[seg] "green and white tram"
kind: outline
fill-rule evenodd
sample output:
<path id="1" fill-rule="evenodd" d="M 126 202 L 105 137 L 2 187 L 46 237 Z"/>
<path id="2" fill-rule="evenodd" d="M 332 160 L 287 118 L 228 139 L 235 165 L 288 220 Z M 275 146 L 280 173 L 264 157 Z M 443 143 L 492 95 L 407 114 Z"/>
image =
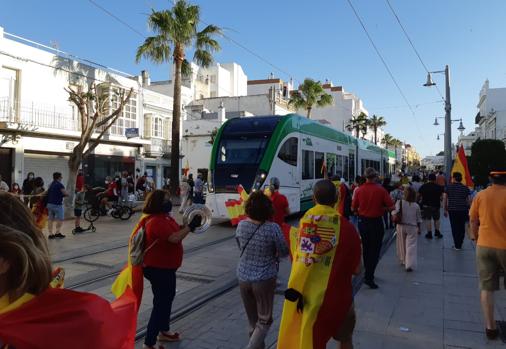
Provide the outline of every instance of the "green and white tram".
<path id="1" fill-rule="evenodd" d="M 383 175 L 390 174 L 395 163 L 394 154 L 369 142 L 361 140 L 312 120 L 295 114 L 283 116 L 274 116 L 239 118 L 230 119 L 220 127 L 213 144 L 208 182 L 209 188 L 206 203 L 211 210 L 214 218 L 228 219 L 225 202 L 230 199 L 237 199 L 237 187 L 240 183 L 247 191 L 263 189 L 268 184 L 271 177 L 279 177 L 281 184 L 280 191 L 287 196 L 292 213 L 306 210 L 312 206 L 312 189 L 315 182 L 324 177 L 325 170 L 332 175 L 340 175 L 350 182 L 367 167 L 373 167 Z"/>

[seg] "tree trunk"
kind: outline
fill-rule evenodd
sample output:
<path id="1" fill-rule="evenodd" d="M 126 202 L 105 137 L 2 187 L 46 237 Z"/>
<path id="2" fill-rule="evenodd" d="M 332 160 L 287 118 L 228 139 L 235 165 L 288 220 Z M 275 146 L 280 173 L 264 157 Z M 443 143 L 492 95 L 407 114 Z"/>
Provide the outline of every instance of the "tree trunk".
<path id="1" fill-rule="evenodd" d="M 377 128 L 374 128 L 374 141 L 377 146 Z"/>
<path id="2" fill-rule="evenodd" d="M 173 103 L 173 117 L 172 124 L 171 147 L 171 156 L 170 189 L 172 196 L 175 196 L 179 186 L 180 168 L 179 170 L 180 146 L 181 99 L 181 74 L 183 57 L 181 47 L 176 47 L 174 55 L 175 66 Z"/>
<path id="3" fill-rule="evenodd" d="M 72 216 L 73 214 L 71 209 L 73 205 L 75 192 L 75 187 L 78 169 L 82 161 L 82 150 L 77 145 L 73 150 L 72 154 L 70 156 L 68 161 L 68 165 L 69 173 L 67 181 L 66 190 L 68 192 L 69 196 L 64 199 L 65 215 L 67 218 Z"/>
<path id="4" fill-rule="evenodd" d="M 312 108 L 310 107 L 308 107 L 307 110 L 307 118 L 310 119 L 311 112 Z"/>

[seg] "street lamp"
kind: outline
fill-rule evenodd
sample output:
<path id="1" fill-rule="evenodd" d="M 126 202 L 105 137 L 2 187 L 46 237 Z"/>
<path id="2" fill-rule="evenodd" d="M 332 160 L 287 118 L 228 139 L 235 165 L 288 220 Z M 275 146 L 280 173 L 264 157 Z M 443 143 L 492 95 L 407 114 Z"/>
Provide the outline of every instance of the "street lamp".
<path id="1" fill-rule="evenodd" d="M 437 138 L 435 138 L 439 141 L 440 140 L 440 136 L 444 136 L 444 133 L 439 133 L 441 134 L 437 134 Z"/>
<path id="2" fill-rule="evenodd" d="M 444 143 L 445 165 L 445 170 L 448 174 L 451 169 L 452 165 L 451 128 L 451 107 L 450 84 L 450 75 L 449 66 L 445 65 L 445 70 L 428 72 L 427 77 L 427 82 L 422 86 L 430 87 L 435 85 L 432 79 L 432 74 L 441 73 L 445 75 L 446 98 L 444 99 L 445 105 L 445 130 L 444 137 L 445 135 Z M 436 122 L 437 124 L 437 117 Z"/>
<path id="3" fill-rule="evenodd" d="M 465 128 L 463 124 L 462 118 L 458 119 L 453 119 L 452 118 L 451 123 L 455 122 L 459 122 L 459 127 L 456 129 L 459 130 L 461 132 L 462 132 L 466 129 Z M 440 125 L 438 121 L 438 119 L 444 119 L 444 117 L 438 117 L 436 116 L 433 124 L 434 126 L 438 126 Z"/>

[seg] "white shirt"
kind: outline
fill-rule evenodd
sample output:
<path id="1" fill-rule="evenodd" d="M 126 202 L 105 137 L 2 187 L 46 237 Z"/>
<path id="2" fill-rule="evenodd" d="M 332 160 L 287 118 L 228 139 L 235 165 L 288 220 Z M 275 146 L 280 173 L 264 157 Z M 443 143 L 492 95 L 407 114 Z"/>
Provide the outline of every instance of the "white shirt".
<path id="1" fill-rule="evenodd" d="M 400 224 L 405 225 L 417 226 L 418 223 L 422 223 L 421 211 L 419 205 L 413 202 L 411 203 L 403 199 L 403 200 L 398 200 L 395 205 L 395 209 L 392 213 L 393 215 L 399 212 L 400 208 L 401 202 L 402 201 L 402 219 Z"/>

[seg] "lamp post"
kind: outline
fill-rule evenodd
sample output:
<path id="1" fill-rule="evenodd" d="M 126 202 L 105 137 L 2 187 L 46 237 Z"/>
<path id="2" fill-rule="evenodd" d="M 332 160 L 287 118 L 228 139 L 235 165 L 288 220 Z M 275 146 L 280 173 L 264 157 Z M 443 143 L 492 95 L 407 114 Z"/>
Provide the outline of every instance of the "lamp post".
<path id="1" fill-rule="evenodd" d="M 451 171 L 452 163 L 451 140 L 451 107 L 450 84 L 450 73 L 449 66 L 445 65 L 445 70 L 439 71 L 428 72 L 427 82 L 423 85 L 427 87 L 434 86 L 435 84 L 432 79 L 431 74 L 438 73 L 445 73 L 445 85 L 446 89 L 445 106 L 445 132 L 444 143 L 445 165 L 445 169 L 448 178 L 449 171 Z"/>

